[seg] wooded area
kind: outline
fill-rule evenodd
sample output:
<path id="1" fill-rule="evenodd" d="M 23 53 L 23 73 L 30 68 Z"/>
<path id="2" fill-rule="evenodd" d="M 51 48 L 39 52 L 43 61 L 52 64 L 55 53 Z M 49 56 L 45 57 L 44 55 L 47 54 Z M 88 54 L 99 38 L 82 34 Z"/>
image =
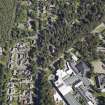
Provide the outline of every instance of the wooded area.
<path id="1" fill-rule="evenodd" d="M 91 57 L 87 55 L 90 53 L 92 55 L 94 55 L 94 50 L 98 44 L 99 43 L 96 36 L 91 36 L 90 33 L 97 25 L 105 19 L 105 10 L 104 5 L 105 1 L 101 0 L 89 0 L 85 1 L 81 0 L 75 1 L 68 1 L 66 2 L 62 0 L 63 1 L 58 1 L 50 2 L 56 5 L 56 12 L 53 13 L 56 14 L 58 18 L 57 18 L 56 22 L 52 22 L 51 20 L 48 20 L 48 26 L 44 29 L 39 31 L 38 36 L 36 47 L 36 51 L 35 53 L 37 57 L 37 62 L 38 66 L 46 67 L 61 54 L 71 47 L 73 47 L 75 43 L 76 45 L 81 43 L 81 38 L 89 37 L 88 38 L 88 39 L 93 41 L 90 45 L 89 43 L 87 48 L 86 46 L 87 56 L 85 54 L 84 57 L 88 57 L 86 59 L 90 58 Z M 75 7 L 75 6 L 77 2 L 79 6 Z M 87 50 L 91 47 L 93 47 L 89 50 Z M 80 47 L 82 46 L 80 45 L 80 46 L 78 45 Z M 81 51 L 80 51 L 80 52 L 84 53 Z M 83 49 L 78 49 L 81 50 Z M 80 40 L 80 43 L 79 42 Z"/>

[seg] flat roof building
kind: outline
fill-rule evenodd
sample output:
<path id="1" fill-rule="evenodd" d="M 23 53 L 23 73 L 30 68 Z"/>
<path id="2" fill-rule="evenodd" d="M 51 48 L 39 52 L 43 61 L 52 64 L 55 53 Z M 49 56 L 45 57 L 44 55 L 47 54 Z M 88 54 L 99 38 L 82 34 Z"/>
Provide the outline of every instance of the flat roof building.
<path id="1" fill-rule="evenodd" d="M 80 101 L 76 96 L 76 95 L 82 98 L 84 103 L 87 105 L 97 105 L 96 102 L 95 98 L 89 91 L 90 82 L 89 82 L 88 78 L 85 77 L 86 73 L 90 71 L 90 69 L 86 63 L 82 61 L 81 60 L 78 64 L 76 61 L 72 60 L 73 61 L 66 62 L 63 69 L 62 70 L 60 69 L 56 70 L 56 72 L 55 76 L 57 76 L 57 79 L 53 81 L 55 86 L 55 90 L 56 90 L 54 94 L 54 98 L 57 103 L 63 101 L 61 102 L 65 102 L 66 103 L 63 105 L 80 105 Z M 73 93 L 76 92 L 76 93 L 74 96 Z M 66 98 L 66 101 L 65 100 Z M 67 101 L 67 104 L 66 102 Z"/>
<path id="2" fill-rule="evenodd" d="M 80 105 L 77 101 L 73 96 L 72 94 L 73 92 L 72 86 L 66 83 L 65 80 L 69 79 L 70 76 L 74 74 L 75 76 L 75 74 L 71 68 L 68 62 L 66 62 L 65 67 L 63 70 L 58 69 L 56 73 L 56 76 L 58 76 L 58 79 L 54 82 L 55 86 L 56 86 L 67 101 L 69 104 L 70 105 Z M 54 98 L 56 102 L 60 102 L 64 100 L 62 98 L 61 95 L 58 95 L 60 94 L 56 91 L 55 90 L 54 97 Z"/>

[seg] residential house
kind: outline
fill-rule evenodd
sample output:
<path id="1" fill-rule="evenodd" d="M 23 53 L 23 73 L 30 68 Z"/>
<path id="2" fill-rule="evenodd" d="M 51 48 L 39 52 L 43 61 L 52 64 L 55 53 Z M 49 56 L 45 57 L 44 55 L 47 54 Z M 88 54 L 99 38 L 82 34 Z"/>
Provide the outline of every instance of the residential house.
<path id="1" fill-rule="evenodd" d="M 0 49 L 0 57 L 3 53 L 3 50 L 1 46 Z"/>
<path id="2" fill-rule="evenodd" d="M 96 78 L 96 84 L 98 88 L 99 88 L 101 92 L 105 92 L 105 74 L 99 74 Z"/>
<path id="3" fill-rule="evenodd" d="M 96 27 L 91 33 L 95 34 L 96 33 L 100 33 L 105 30 L 105 24 L 103 23 L 102 23 Z"/>

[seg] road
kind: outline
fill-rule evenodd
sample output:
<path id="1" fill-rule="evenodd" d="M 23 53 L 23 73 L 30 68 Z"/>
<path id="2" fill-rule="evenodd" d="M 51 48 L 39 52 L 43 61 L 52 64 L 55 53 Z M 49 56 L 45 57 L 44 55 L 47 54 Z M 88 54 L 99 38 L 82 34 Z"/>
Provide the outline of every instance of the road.
<path id="1" fill-rule="evenodd" d="M 39 72 L 36 74 L 35 83 L 35 94 L 36 96 L 34 100 L 35 101 L 35 105 L 40 105 L 40 85 L 42 77 L 41 72 Z"/>

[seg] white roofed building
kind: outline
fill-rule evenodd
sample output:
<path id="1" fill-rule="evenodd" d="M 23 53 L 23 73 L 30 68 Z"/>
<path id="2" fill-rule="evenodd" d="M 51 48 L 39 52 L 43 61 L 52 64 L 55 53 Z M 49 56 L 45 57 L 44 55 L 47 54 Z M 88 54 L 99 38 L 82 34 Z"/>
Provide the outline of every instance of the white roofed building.
<path id="1" fill-rule="evenodd" d="M 56 75 L 58 78 L 59 79 L 55 81 L 55 85 L 59 90 L 64 97 L 66 97 L 67 101 L 70 101 L 68 102 L 73 104 L 71 105 L 79 105 L 77 101 L 76 101 L 74 97 L 74 100 L 72 101 L 71 102 L 68 96 L 71 96 L 69 97 L 73 98 L 71 94 L 72 92 L 73 94 L 73 91 L 72 86 L 66 84 L 65 81 L 65 80 L 71 76 L 71 75 L 75 75 L 75 74 L 69 65 L 68 61 L 67 63 L 66 61 L 65 68 L 62 70 L 58 69 L 56 73 Z M 65 105 L 65 104 L 62 98 L 58 93 L 56 90 L 54 94 L 54 101 L 55 99 L 56 103 L 63 102 L 64 104 Z"/>
<path id="2" fill-rule="evenodd" d="M 55 84 L 59 89 L 63 96 L 64 96 L 70 92 L 73 91 L 71 86 L 68 86 L 64 83 L 63 78 L 69 75 L 70 74 L 68 74 L 62 70 L 58 70 L 56 75 L 58 76 L 58 79 L 55 83 Z M 55 100 L 59 101 L 63 100 L 62 99 L 58 93 L 56 92 L 55 91 L 54 98 Z M 65 90 L 66 90 L 66 91 L 65 92 Z"/>

